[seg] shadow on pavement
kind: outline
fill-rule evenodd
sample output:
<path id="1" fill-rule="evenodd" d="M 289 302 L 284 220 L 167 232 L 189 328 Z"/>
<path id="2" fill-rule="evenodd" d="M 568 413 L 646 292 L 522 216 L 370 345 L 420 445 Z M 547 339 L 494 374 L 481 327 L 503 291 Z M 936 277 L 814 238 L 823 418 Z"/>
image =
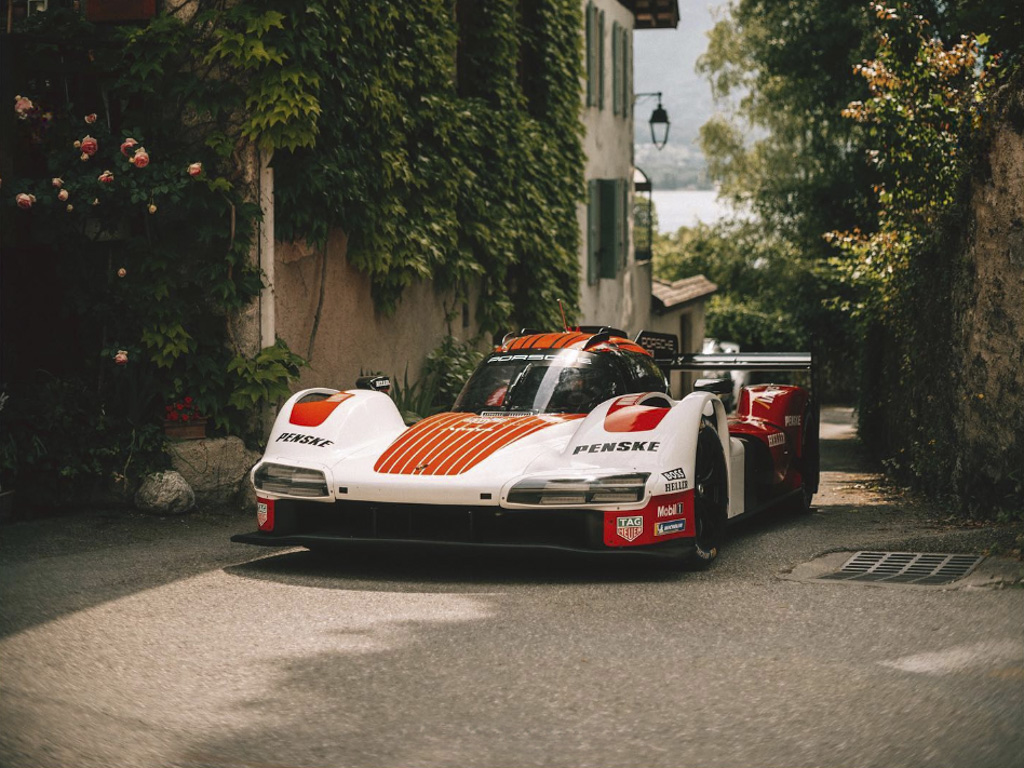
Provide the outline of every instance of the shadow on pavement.
<path id="1" fill-rule="evenodd" d="M 237 577 L 332 589 L 387 591 L 482 591 L 508 585 L 656 583 L 675 581 L 686 576 L 670 563 L 630 557 L 590 557 L 573 553 L 548 552 L 447 552 L 440 548 L 416 548 L 409 550 L 396 546 L 381 548 L 377 551 L 343 546 L 322 551 L 291 550 L 245 563 L 224 568 L 224 572 Z"/>

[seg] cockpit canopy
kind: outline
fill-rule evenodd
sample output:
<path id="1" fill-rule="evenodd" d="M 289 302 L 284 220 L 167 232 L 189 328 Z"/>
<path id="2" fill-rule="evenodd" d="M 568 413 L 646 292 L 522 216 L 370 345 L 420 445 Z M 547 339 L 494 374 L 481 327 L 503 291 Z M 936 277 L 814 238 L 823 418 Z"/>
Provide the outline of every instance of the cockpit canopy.
<path id="1" fill-rule="evenodd" d="M 643 391 L 666 391 L 664 379 L 653 362 L 629 361 L 646 374 L 645 386 L 638 388 L 639 382 L 632 380 L 630 368 L 616 354 L 607 352 L 590 352 L 568 349 L 550 349 L 518 352 L 500 351 L 485 358 L 466 384 L 452 409 L 457 412 L 492 413 L 499 415 L 554 413 L 586 414 L 607 399 L 630 392 Z"/>

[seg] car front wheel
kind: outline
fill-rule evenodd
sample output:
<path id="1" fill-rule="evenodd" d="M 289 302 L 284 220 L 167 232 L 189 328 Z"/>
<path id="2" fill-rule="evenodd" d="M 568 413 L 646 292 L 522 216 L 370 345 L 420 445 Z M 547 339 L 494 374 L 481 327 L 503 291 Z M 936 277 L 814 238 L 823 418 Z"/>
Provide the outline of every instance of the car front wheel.
<path id="1" fill-rule="evenodd" d="M 717 431 L 705 420 L 698 433 L 694 478 L 694 514 L 695 528 L 694 549 L 683 566 L 691 570 L 702 570 L 708 568 L 717 557 L 725 538 L 727 522 L 728 483 L 724 456 Z"/>

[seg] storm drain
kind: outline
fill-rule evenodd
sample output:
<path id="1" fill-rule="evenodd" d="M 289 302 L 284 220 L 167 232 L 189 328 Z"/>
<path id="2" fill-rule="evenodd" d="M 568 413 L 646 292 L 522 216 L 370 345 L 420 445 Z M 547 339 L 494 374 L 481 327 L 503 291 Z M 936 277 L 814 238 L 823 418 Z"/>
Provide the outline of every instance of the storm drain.
<path id="1" fill-rule="evenodd" d="M 892 552 L 860 551 L 855 553 L 837 572 L 818 577 L 829 580 L 866 581 L 931 585 L 953 582 L 969 574 L 984 559 L 979 556 L 960 554 L 914 553 Z"/>

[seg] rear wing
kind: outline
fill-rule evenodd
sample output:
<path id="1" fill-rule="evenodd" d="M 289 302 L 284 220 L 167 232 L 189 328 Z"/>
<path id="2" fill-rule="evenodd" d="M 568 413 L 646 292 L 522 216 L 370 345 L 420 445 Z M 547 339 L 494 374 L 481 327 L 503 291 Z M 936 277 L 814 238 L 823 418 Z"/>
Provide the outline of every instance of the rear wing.
<path id="1" fill-rule="evenodd" d="M 813 371 L 813 355 L 808 353 L 748 352 L 743 353 L 687 354 L 679 355 L 670 362 L 668 367 L 678 370 L 734 370 L 793 371 Z"/>
<path id="2" fill-rule="evenodd" d="M 655 361 L 663 370 L 706 371 L 736 370 L 741 371 L 806 371 L 810 373 L 812 394 L 818 391 L 813 353 L 789 352 L 745 352 L 705 354 L 701 353 L 678 354 L 678 339 L 675 335 L 644 330 L 637 335 L 635 342 L 651 353 Z"/>

